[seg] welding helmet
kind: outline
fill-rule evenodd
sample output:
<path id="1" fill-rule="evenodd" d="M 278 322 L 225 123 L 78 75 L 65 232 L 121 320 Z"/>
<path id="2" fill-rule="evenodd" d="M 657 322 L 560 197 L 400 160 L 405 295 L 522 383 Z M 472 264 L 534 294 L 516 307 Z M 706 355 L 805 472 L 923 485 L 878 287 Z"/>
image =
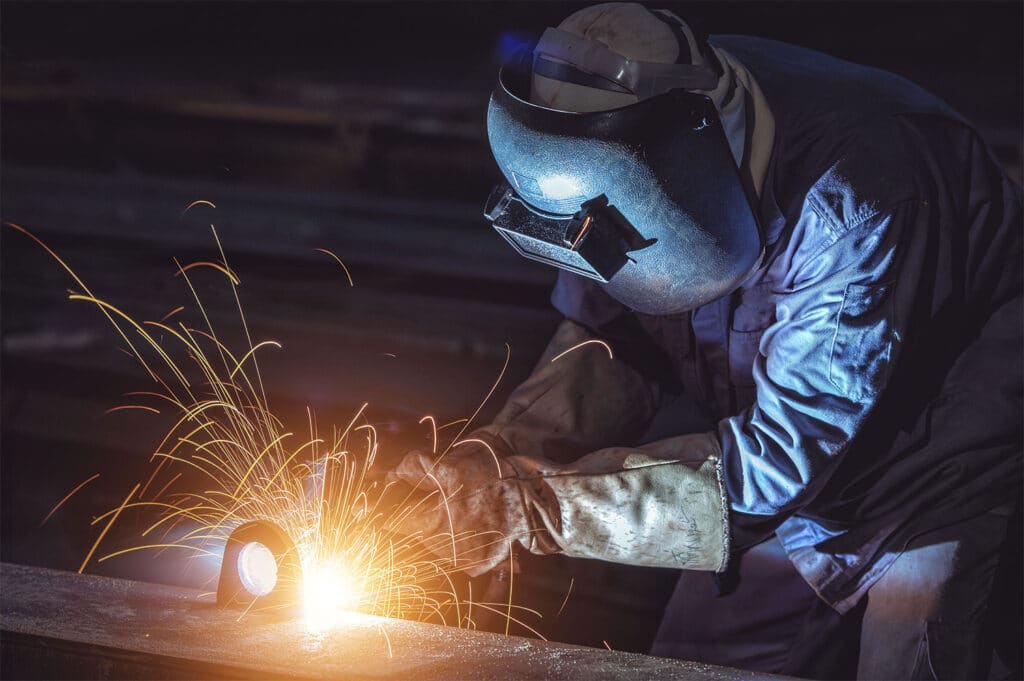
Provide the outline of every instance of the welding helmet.
<path id="1" fill-rule="evenodd" d="M 762 237 L 712 100 L 693 91 L 713 89 L 718 76 L 710 65 L 652 63 L 626 58 L 601 42 L 549 27 L 533 49 L 502 67 L 488 106 L 487 129 L 492 153 L 506 181 L 493 190 L 484 211 L 489 222 L 520 254 L 597 281 L 615 300 L 644 314 L 661 315 L 683 312 L 719 298 L 737 288 L 759 266 L 763 251 Z M 579 112 L 556 109 L 530 102 L 531 77 L 535 72 L 614 92 L 633 93 L 638 101 L 612 110 Z"/>

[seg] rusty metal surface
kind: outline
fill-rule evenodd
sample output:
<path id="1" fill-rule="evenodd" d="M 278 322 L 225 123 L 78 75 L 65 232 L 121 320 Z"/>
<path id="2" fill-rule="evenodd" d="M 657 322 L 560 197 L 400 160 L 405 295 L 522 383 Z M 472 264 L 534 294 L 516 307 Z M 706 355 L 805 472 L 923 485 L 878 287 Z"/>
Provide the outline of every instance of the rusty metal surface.
<path id="1" fill-rule="evenodd" d="M 298 620 L 253 613 L 245 615 L 216 608 L 211 597 L 194 590 L 0 563 L 0 604 L 5 676 L 124 678 L 128 677 L 167 678 L 200 677 L 208 678 L 395 679 L 422 681 L 446 679 L 663 679 L 732 681 L 781 678 L 673 660 L 353 614 L 342 627 L 325 634 L 310 634 Z"/>

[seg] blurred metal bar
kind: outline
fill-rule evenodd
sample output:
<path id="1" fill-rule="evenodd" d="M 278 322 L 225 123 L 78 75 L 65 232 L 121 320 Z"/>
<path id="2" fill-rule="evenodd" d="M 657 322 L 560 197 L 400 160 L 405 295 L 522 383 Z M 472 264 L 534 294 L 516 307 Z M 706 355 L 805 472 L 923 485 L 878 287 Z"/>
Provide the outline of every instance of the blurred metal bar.
<path id="1" fill-rule="evenodd" d="M 732 681 L 781 678 L 686 662 L 354 614 L 342 628 L 320 635 L 308 633 L 298 620 L 250 613 L 240 618 L 238 612 L 216 609 L 211 596 L 191 590 L 3 563 L 0 567 L 3 678 L 198 678 L 391 679 L 426 681 L 445 679 L 660 679 Z"/>
<path id="2" fill-rule="evenodd" d="M 471 140 L 484 140 L 484 130 L 481 121 L 487 103 L 486 90 L 471 89 L 385 82 L 374 84 L 346 82 L 311 72 L 254 75 L 251 67 L 223 66 L 216 70 L 189 70 L 176 63 L 139 65 L 130 60 L 117 63 L 66 60 L 19 63 L 12 67 L 10 82 L 5 84 L 2 99 L 7 103 L 58 103 L 68 101 L 113 103 L 204 117 L 330 127 L 341 121 L 357 121 L 415 132 Z"/>
<path id="3" fill-rule="evenodd" d="M 336 249 L 345 262 L 461 277 L 547 287 L 554 281 L 553 270 L 525 261 L 496 236 L 482 215 L 482 198 L 479 205 L 395 198 L 369 198 L 353 193 L 318 192 L 141 177 L 129 174 L 103 174 L 24 168 L 8 163 L 3 170 L 3 219 L 43 228 L 50 233 L 88 234 L 91 239 L 113 238 L 180 248 L 212 243 L 206 225 L 214 221 L 230 253 L 249 253 L 317 260 L 323 259 L 312 250 L 317 247 Z M 212 200 L 219 208 L 200 207 L 183 216 L 183 209 L 197 199 Z"/>

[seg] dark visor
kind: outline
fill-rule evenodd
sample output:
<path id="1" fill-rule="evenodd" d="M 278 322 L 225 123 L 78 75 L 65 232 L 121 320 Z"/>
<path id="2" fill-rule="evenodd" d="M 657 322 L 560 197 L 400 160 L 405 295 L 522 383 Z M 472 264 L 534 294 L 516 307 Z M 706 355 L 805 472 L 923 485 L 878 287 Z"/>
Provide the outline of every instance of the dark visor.
<path id="1" fill-rule="evenodd" d="M 523 201 L 507 183 L 501 183 L 494 188 L 486 204 L 484 214 L 498 232 L 523 256 L 606 283 L 630 260 L 628 253 L 652 244 L 654 240 L 645 240 L 614 206 L 609 206 L 604 195 L 585 201 L 574 215 L 557 215 L 543 214 Z"/>

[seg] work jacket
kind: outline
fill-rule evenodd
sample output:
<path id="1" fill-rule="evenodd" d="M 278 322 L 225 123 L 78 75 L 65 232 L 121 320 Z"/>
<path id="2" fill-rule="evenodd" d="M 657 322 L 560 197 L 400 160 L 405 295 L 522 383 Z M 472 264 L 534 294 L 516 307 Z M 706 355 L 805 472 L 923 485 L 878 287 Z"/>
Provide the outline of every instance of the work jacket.
<path id="1" fill-rule="evenodd" d="M 1014 499 L 1021 489 L 1022 342 L 1021 189 L 1008 180 L 974 129 L 943 102 L 901 77 L 775 41 L 739 36 L 716 36 L 710 42 L 739 58 L 759 84 L 775 117 L 776 130 L 771 162 L 757 211 L 767 252 L 761 268 L 734 293 L 684 314 L 651 318 L 623 308 L 591 280 L 561 271 L 552 300 L 566 318 L 612 346 L 618 360 L 656 386 L 659 396 L 683 393 L 709 417 L 720 444 L 733 551 L 740 550 L 776 533 L 798 571 L 821 597 L 842 613 L 853 606 L 914 535 L 973 516 Z M 635 421 L 652 415 L 629 397 L 629 380 L 602 384 L 595 374 L 592 390 L 623 405 L 619 411 Z M 614 441 L 587 443 L 602 446 L 627 444 L 643 427 L 638 423 L 602 431 Z M 587 378 L 574 377 L 572 383 L 586 390 Z M 564 372 L 581 370 L 565 361 Z"/>

